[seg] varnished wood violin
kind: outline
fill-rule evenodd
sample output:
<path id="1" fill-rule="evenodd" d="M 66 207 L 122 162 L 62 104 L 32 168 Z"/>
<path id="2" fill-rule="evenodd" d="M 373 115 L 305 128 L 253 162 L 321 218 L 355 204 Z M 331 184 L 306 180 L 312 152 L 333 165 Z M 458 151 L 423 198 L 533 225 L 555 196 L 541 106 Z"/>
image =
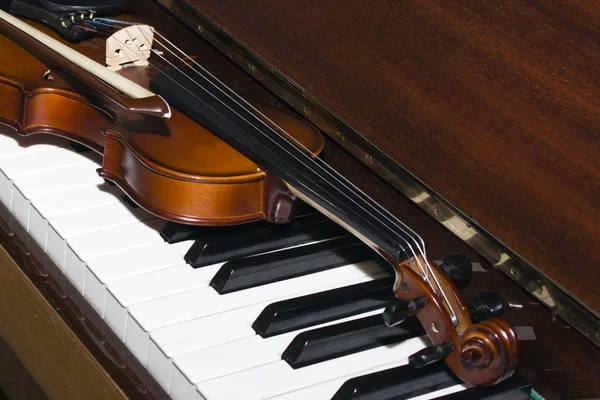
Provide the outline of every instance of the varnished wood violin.
<path id="1" fill-rule="evenodd" d="M 251 105 L 203 69 L 199 63 L 160 36 L 160 50 L 151 54 L 158 59 L 159 71 L 151 76 L 138 73 L 134 65 L 117 73 L 88 57 L 85 44 L 67 45 L 55 35 L 41 31 L 0 10 L 0 120 L 24 135 L 43 133 L 62 136 L 87 146 L 104 156 L 100 175 L 114 182 L 138 204 L 159 217 L 177 222 L 200 225 L 230 225 L 263 219 L 276 223 L 288 222 L 296 198 L 309 203 L 369 245 L 389 262 L 396 274 L 394 290 L 397 299 L 385 309 L 383 318 L 390 327 L 416 315 L 433 344 L 410 357 L 409 363 L 417 368 L 442 358 L 456 375 L 473 385 L 493 385 L 513 375 L 517 365 L 517 346 L 515 333 L 505 321 L 496 317 L 474 324 L 452 280 L 434 263 L 427 258 L 424 241 L 413 230 L 368 197 L 318 157 L 323 148 L 323 138 L 313 126 L 275 109 Z M 133 64 L 144 62 L 143 52 L 150 42 L 146 29 L 133 24 L 116 37 L 107 59 L 128 51 L 133 52 Z M 98 19 L 103 24 L 124 24 L 120 21 Z"/>

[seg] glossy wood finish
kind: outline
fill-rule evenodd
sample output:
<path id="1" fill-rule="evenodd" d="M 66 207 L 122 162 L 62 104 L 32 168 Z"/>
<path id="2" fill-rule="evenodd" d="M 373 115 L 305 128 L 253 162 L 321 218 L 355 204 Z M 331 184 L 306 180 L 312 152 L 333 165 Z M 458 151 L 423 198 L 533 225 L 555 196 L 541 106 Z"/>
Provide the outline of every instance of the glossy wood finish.
<path id="1" fill-rule="evenodd" d="M 481 3 L 445 1 L 401 3 L 374 3 L 370 1 L 303 3 L 249 0 L 233 7 L 219 1 L 165 0 L 163 5 L 186 3 L 199 9 L 344 120 L 433 189 L 582 302 L 600 314 L 600 291 L 595 267 L 600 261 L 600 227 L 599 158 L 600 70 L 597 60 L 600 53 L 599 7 L 596 3 L 571 0 L 550 3 L 508 2 Z"/>
<path id="2" fill-rule="evenodd" d="M 355 184 L 376 200 L 419 231 L 427 240 L 428 257 L 438 261 L 449 254 L 463 254 L 480 263 L 488 272 L 474 272 L 471 283 L 460 293 L 465 305 L 470 305 L 475 295 L 483 291 L 497 292 L 505 301 L 503 318 L 513 326 L 523 326 L 532 327 L 535 339 L 529 338 L 518 341 L 519 360 L 518 371 L 531 382 L 535 390 L 549 400 L 592 398 L 600 397 L 600 349 L 554 315 L 527 292 L 518 287 L 510 278 L 504 276 L 480 255 L 474 252 L 458 238 L 454 236 L 423 211 L 419 209 L 383 180 L 336 144 L 329 143 L 325 150 L 328 161 L 346 176 L 352 177 Z"/>
<path id="3" fill-rule="evenodd" d="M 133 199 L 148 211 L 166 219 L 192 224 L 223 225 L 266 219 L 276 222 L 286 222 L 289 217 L 291 199 L 270 195 L 278 186 L 273 177 L 204 128 L 175 110 L 167 120 L 123 107 L 109 93 L 114 90 L 103 85 L 66 61 L 62 63 L 56 54 L 33 41 L 1 20 L 0 31 L 7 36 L 0 36 L 0 52 L 6 55 L 0 61 L 0 92 L 2 99 L 0 121 L 13 127 L 23 134 L 44 133 L 63 136 L 87 146 L 104 155 L 104 160 L 100 175 L 115 182 Z M 319 155 L 323 145 L 322 136 L 312 125 L 272 108 L 265 107 L 263 111 L 311 152 Z M 164 68 L 153 60 L 153 65 L 146 67 L 135 67 L 135 72 L 123 70 L 125 76 L 147 86 L 151 70 Z M 70 46 L 86 55 L 102 60 L 104 53 L 101 41 Z M 49 80 L 45 78 L 47 69 L 52 69 Z M 48 34 L 57 36 L 47 29 L 42 29 Z M 60 67 L 69 73 L 61 72 L 55 67 Z M 37 56 L 28 53 L 21 46 Z M 121 16 L 126 19 L 133 16 Z"/>

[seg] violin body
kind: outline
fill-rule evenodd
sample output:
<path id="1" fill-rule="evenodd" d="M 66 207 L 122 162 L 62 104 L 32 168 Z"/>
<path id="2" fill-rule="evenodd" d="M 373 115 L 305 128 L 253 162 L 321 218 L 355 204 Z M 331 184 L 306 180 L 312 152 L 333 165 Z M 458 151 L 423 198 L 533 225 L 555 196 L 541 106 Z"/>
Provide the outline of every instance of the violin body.
<path id="1" fill-rule="evenodd" d="M 264 219 L 279 223 L 288 221 L 294 200 L 284 189 L 280 181 L 207 130 L 175 109 L 169 119 L 133 112 L 120 107 L 97 91 L 47 61 L 36 52 L 37 57 L 5 36 L 0 36 L 0 54 L 11 54 L 0 59 L 0 122 L 13 127 L 20 135 L 47 134 L 60 136 L 81 144 L 103 155 L 103 164 L 99 171 L 101 176 L 116 183 L 126 194 L 142 207 L 161 218 L 181 223 L 201 225 L 228 225 Z M 323 138 L 315 127 L 275 108 L 264 106 L 263 111 L 274 121 L 292 135 L 314 154 L 319 154 L 323 147 Z M 121 69 L 120 74 L 146 87 L 154 71 L 150 66 Z M 103 51 L 99 43 L 91 41 L 73 44 L 62 41 L 91 58 L 101 59 Z M 57 35 L 41 26 L 42 31 L 58 39 Z"/>

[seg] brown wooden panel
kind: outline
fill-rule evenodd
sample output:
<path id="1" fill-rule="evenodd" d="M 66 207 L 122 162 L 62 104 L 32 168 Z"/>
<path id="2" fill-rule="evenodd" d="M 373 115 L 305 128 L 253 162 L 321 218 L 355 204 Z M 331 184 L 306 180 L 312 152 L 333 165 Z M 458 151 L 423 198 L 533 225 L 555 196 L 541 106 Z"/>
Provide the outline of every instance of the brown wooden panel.
<path id="1" fill-rule="evenodd" d="M 125 395 L 103 369 L 55 311 L 0 245 L 0 335 L 16 353 L 24 365 L 49 397 L 55 399 L 126 399 Z"/>
<path id="2" fill-rule="evenodd" d="M 312 95 L 478 223 L 597 312 L 600 312 L 600 292 L 596 267 L 600 260 L 600 168 L 597 163 L 600 152 L 599 130 L 600 126 L 600 7 L 599 3 L 568 0 L 547 3 L 501 1 L 487 2 L 430 1 L 426 2 L 375 2 L 363 0 L 350 2 L 292 2 L 249 0 L 232 4 L 213 0 L 187 0 Z"/>
<path id="3" fill-rule="evenodd" d="M 48 400 L 48 398 L 8 345 L 0 338 L 0 399 L 7 400 L 3 397 L 3 393 L 8 400 Z"/>

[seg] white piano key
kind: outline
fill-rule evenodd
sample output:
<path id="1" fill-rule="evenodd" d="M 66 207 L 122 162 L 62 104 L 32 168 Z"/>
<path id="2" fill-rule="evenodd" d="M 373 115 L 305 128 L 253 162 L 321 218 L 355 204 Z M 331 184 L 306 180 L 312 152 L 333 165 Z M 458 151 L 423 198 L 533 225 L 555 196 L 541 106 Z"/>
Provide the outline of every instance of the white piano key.
<path id="1" fill-rule="evenodd" d="M 194 393 L 198 383 L 263 365 L 269 363 L 279 361 L 283 353 L 292 340 L 302 332 L 370 316 L 381 313 L 382 309 L 372 311 L 308 327 L 284 334 L 274 336 L 266 339 L 256 334 L 242 339 L 229 342 L 224 342 L 218 345 L 187 353 L 175 358 L 174 362 L 178 368 L 172 369 L 172 363 L 165 362 L 161 359 L 162 351 L 151 344 L 147 369 L 160 385 L 170 394 L 171 388 L 171 376 L 173 372 L 173 393 Z"/>
<path id="2" fill-rule="evenodd" d="M 52 150 L 58 147 L 63 147 L 67 142 L 63 139 L 48 136 L 44 137 L 19 137 L 11 135 L 6 135 L 0 132 L 0 170 L 9 159 L 25 155 L 44 152 Z"/>
<path id="3" fill-rule="evenodd" d="M 45 252 L 48 227 L 48 220 L 56 216 L 88 209 L 100 206 L 122 202 L 122 192 L 118 187 L 102 182 L 63 190 L 43 195 L 44 196 L 34 197 L 31 201 L 29 232 L 33 238 L 42 248 Z"/>
<path id="4" fill-rule="evenodd" d="M 66 146 L 69 143 L 64 139 L 59 137 L 47 135 L 42 136 L 38 135 L 22 136 L 17 134 L 16 130 L 0 124 L 0 159 L 30 153 L 38 152 Z"/>
<path id="5" fill-rule="evenodd" d="M 393 345 L 380 347 L 293 370 L 285 361 L 279 361 L 215 379 L 199 383 L 198 390 L 206 400 L 225 400 L 243 398 L 249 400 L 255 400 L 264 399 L 321 383 L 358 372 L 368 371 L 379 366 L 392 367 L 406 364 L 409 356 L 427 346 L 429 342 L 424 337 L 410 339 Z"/>
<path id="6" fill-rule="evenodd" d="M 196 240 L 186 240 L 188 241 L 178 242 L 180 243 L 169 244 L 169 247 L 179 255 L 180 255 L 182 259 L 183 259 L 186 254 L 190 249 L 191 248 L 195 241 Z"/>
<path id="7" fill-rule="evenodd" d="M 148 354 L 147 368 L 163 388 L 167 390 L 172 363 L 178 363 L 178 356 L 244 338 L 254 336 L 255 333 L 251 326 L 261 313 L 273 301 L 266 301 L 260 303 L 185 322 L 156 329 L 150 333 L 150 342 Z M 366 277 L 364 281 L 381 278 L 388 275 L 384 273 Z M 186 375 L 193 375 L 186 372 L 187 366 L 180 366 Z M 340 284 L 335 286 L 346 286 L 346 284 Z M 191 387 L 200 381 L 196 381 Z"/>
<path id="8" fill-rule="evenodd" d="M 66 276 L 80 292 L 83 296 L 85 290 L 84 286 L 86 269 L 86 262 L 92 258 L 153 244 L 159 244 L 164 242 L 157 231 L 164 225 L 164 221 L 159 219 L 148 219 L 147 221 L 124 225 L 110 229 L 99 231 L 84 235 L 72 237 L 69 241 L 67 248 L 65 266 L 64 271 Z M 136 211 L 135 216 L 139 215 Z M 133 209 L 142 211 L 141 209 Z"/>
<path id="9" fill-rule="evenodd" d="M 465 383 L 460 385 L 456 385 L 446 388 L 425 394 L 418 396 L 410 398 L 409 400 L 427 400 L 439 398 L 448 395 L 462 391 L 473 387 Z"/>
<path id="10" fill-rule="evenodd" d="M 193 366 L 188 363 L 183 365 L 187 367 L 187 372 L 193 374 L 187 376 L 188 385 L 181 385 L 181 376 L 186 374 L 180 374 L 179 362 L 174 379 L 173 387 L 170 392 L 173 399 L 185 398 L 184 393 L 194 394 L 196 386 L 189 383 L 198 383 L 228 375 L 245 370 L 280 361 L 281 357 L 277 352 L 272 350 L 269 345 L 275 342 L 282 348 L 294 338 L 288 334 L 284 334 L 266 340 L 257 335 L 202 350 L 194 353 L 191 357 L 203 357 L 202 361 Z M 239 355 L 238 361 L 234 358 Z"/>
<path id="11" fill-rule="evenodd" d="M 19 179 L 19 185 L 21 190 L 25 192 L 29 192 L 33 190 L 38 190 L 47 193 L 55 191 L 97 184 L 100 184 L 105 181 L 96 174 L 97 165 L 94 163 L 88 163 L 79 166 L 59 169 L 59 170 L 41 172 L 31 175 L 26 175 Z"/>
<path id="12" fill-rule="evenodd" d="M 381 366 L 373 369 L 352 374 L 339 378 L 290 392 L 270 398 L 269 400 L 291 400 L 322 399 L 331 399 L 344 383 L 350 379 L 368 374 L 377 372 L 388 368 L 388 366 Z M 410 398 L 409 400 L 425 400 L 437 398 L 462 391 L 470 387 L 468 384 L 456 385 L 429 393 Z M 402 380 L 402 377 L 397 378 Z"/>
<path id="13" fill-rule="evenodd" d="M 59 169 L 91 162 L 90 159 L 79 154 L 64 148 L 57 147 L 51 150 L 26 154 L 16 157 L 5 159 L 1 166 L 2 171 L 8 182 L 4 188 L 6 199 L 4 204 L 12 211 L 12 197 L 14 181 L 20 177 L 41 172 L 53 171 Z"/>
<path id="14" fill-rule="evenodd" d="M 126 329 L 125 344 L 144 366 L 146 364 L 149 341 L 149 332 L 160 327 L 177 324 L 205 316 L 270 300 L 287 298 L 296 295 L 300 292 L 315 290 L 321 291 L 327 287 L 339 285 L 344 282 L 367 280 L 369 276 L 382 272 L 381 267 L 372 261 L 358 264 L 345 266 L 325 271 L 256 287 L 223 295 L 219 295 L 212 287 L 208 287 L 134 305 L 129 308 Z"/>
<path id="15" fill-rule="evenodd" d="M 178 266 L 128 278 L 114 282 L 108 285 L 105 303 L 105 320 L 124 342 L 125 340 L 125 331 L 127 322 L 127 309 L 133 305 L 201 288 L 207 287 L 210 281 L 218 269 L 218 265 L 195 269 L 186 264 Z"/>
<path id="16" fill-rule="evenodd" d="M 110 289 L 111 295 L 123 305 L 130 305 L 197 289 L 207 287 L 210 281 L 219 268 L 218 265 L 207 267 L 200 269 L 195 269 L 186 264 L 175 267 L 133 277 L 118 281 L 110 285 Z"/>
<path id="17" fill-rule="evenodd" d="M 263 302 L 250 305 L 208 316 L 191 320 L 178 324 L 171 325 L 156 329 L 150 332 L 151 339 L 150 346 L 156 349 L 155 354 L 162 353 L 161 359 L 171 359 L 179 355 L 245 337 L 254 335 L 254 330 L 250 328 L 253 323 L 267 306 L 277 300 L 268 300 Z M 361 277 L 359 282 L 364 282 L 374 279 L 382 278 L 389 275 L 384 273 Z M 337 282 L 332 286 L 339 287 L 355 284 L 346 282 Z M 320 287 L 317 291 L 330 290 L 331 286 L 326 289 Z M 298 297 L 305 294 L 300 292 L 293 297 Z"/>
<path id="18" fill-rule="evenodd" d="M 147 367 L 154 372 L 154 376 L 167 386 L 175 356 L 197 350 L 210 347 L 248 337 L 255 336 L 255 331 L 251 328 L 252 323 L 265 307 L 269 305 L 270 301 L 260 303 L 216 314 L 179 324 L 165 327 L 152 332 Z"/>
<path id="19" fill-rule="evenodd" d="M 169 394 L 173 373 L 178 370 L 174 368 L 175 355 L 184 354 L 191 349 L 201 350 L 240 339 L 254 336 L 255 332 L 251 326 L 252 321 L 248 321 L 248 315 L 257 315 L 270 303 L 266 302 L 194 320 L 187 323 L 175 325 L 154 331 L 150 342 L 148 354 L 147 369 L 165 391 Z M 181 346 L 177 348 L 162 348 L 155 343 L 166 342 L 173 343 L 180 339 Z M 180 386 L 194 386 L 185 377 L 176 382 Z M 195 334 L 194 339 L 190 337 Z"/>
<path id="20" fill-rule="evenodd" d="M 87 271 L 85 277 L 85 297 L 104 319 L 107 287 L 110 283 L 164 269 L 175 267 L 184 263 L 183 256 L 172 246 L 166 243 L 162 243 L 149 246 L 142 247 L 91 259 L 87 263 Z"/>
<path id="21" fill-rule="evenodd" d="M 341 378 L 335 379 L 315 385 L 304 388 L 273 397 L 269 400 L 298 400 L 315 399 L 313 400 L 322 399 L 331 399 L 342 385 L 349 379 L 366 374 L 378 371 L 359 372 L 345 376 Z"/>
<path id="22" fill-rule="evenodd" d="M 3 171 L 7 176 L 10 179 L 16 176 L 32 173 L 42 170 L 50 170 L 78 164 L 85 160 L 89 161 L 89 158 L 84 155 L 63 147 L 55 147 L 47 151 L 28 153 L 23 154 L 17 157 L 11 157 L 2 163 L 2 167 Z"/>
<path id="23" fill-rule="evenodd" d="M 195 269 L 186 264 L 182 264 L 180 259 L 180 265 L 175 267 L 132 277 L 117 281 L 111 284 L 109 288 L 112 296 L 124 305 L 131 305 L 196 289 L 207 287 L 210 281 L 219 268 L 219 264 L 211 266 Z"/>
<path id="24" fill-rule="evenodd" d="M 77 237 L 96 232 L 135 223 L 142 221 L 153 219 L 153 216 L 140 208 L 133 208 L 126 202 L 108 204 L 93 208 L 81 210 L 77 212 L 69 213 L 50 218 L 47 239 L 47 253 L 51 260 L 63 271 L 65 271 L 68 244 Z"/>
<path id="25" fill-rule="evenodd" d="M 90 172 L 89 181 L 97 181 L 97 175 L 96 170 L 100 165 L 101 157 L 93 153 L 88 153 L 88 158 L 82 155 L 66 149 L 56 149 L 63 151 L 58 155 L 54 151 L 43 153 L 62 157 L 65 165 L 63 167 L 52 170 L 44 170 L 43 173 L 38 173 L 34 175 L 27 175 L 16 178 L 13 183 L 14 184 L 12 206 L 11 211 L 16 218 L 28 232 L 29 227 L 30 207 L 31 201 L 34 197 L 78 186 L 83 182 L 74 182 L 70 179 L 64 179 L 65 175 L 70 177 L 75 169 L 83 169 Z M 65 157 L 65 153 L 71 155 L 71 157 Z M 67 162 L 70 158 L 71 162 Z"/>
<path id="26" fill-rule="evenodd" d="M 82 208 L 89 208 L 103 203 L 90 196 L 86 196 L 87 204 L 77 206 L 68 196 L 72 195 L 73 189 L 88 187 L 97 187 L 103 183 L 95 170 L 100 166 L 101 158 L 94 153 L 88 153 L 93 162 L 49 172 L 44 172 L 19 178 L 15 182 L 15 188 L 13 196 L 13 214 L 23 228 L 20 232 L 25 235 L 29 234 L 33 239 L 30 244 L 37 242 L 38 246 L 31 246 L 30 250 L 35 252 L 34 256 L 40 261 L 45 260 L 44 254 L 46 250 L 48 225 L 47 218 L 43 218 L 34 205 L 40 199 L 50 197 L 57 200 L 57 193 L 67 192 L 61 196 L 62 201 L 61 208 L 64 212 L 75 212 Z M 77 199 L 81 200 L 80 195 Z"/>

